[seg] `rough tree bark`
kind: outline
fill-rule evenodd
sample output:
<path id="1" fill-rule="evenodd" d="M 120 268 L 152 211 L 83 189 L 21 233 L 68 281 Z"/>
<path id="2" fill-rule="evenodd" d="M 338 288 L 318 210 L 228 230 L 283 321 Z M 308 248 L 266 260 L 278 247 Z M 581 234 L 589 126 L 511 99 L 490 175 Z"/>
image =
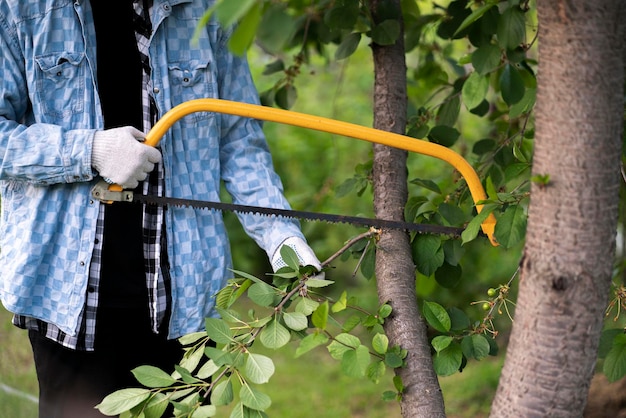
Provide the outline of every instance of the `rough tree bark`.
<path id="1" fill-rule="evenodd" d="M 408 351 L 407 366 L 396 370 L 406 388 L 401 404 L 402 416 L 406 418 L 430 418 L 445 417 L 443 398 L 437 377 L 434 372 L 425 323 L 418 309 L 415 288 L 415 270 L 410 247 L 409 236 L 403 231 L 383 231 L 378 242 L 376 258 L 376 273 L 379 299 L 381 303 L 390 303 L 393 308 L 393 315 L 386 320 L 385 330 L 392 345 L 399 345 Z M 375 76 L 374 99 L 374 127 L 382 130 L 404 134 L 406 125 L 407 101 L 406 83 L 406 68 L 403 38 L 401 33 L 397 42 L 389 47 L 372 44 Z M 374 188 L 374 207 L 376 216 L 383 219 L 404 220 L 404 208 L 407 201 L 407 152 L 376 144 L 374 148 L 373 180 Z M 370 7 L 375 22 L 390 18 L 390 13 L 402 24 L 400 0 L 371 0 Z"/>
<path id="2" fill-rule="evenodd" d="M 533 166 L 533 175 L 549 175 L 549 184 L 532 184 L 526 244 L 521 267 L 520 287 L 512 333 L 500 382 L 491 412 L 491 417 L 573 417 L 582 415 L 590 382 L 593 374 L 614 259 L 618 207 L 619 173 L 623 119 L 625 2 L 617 0 L 538 0 L 539 34 L 539 55 L 535 151 Z"/>

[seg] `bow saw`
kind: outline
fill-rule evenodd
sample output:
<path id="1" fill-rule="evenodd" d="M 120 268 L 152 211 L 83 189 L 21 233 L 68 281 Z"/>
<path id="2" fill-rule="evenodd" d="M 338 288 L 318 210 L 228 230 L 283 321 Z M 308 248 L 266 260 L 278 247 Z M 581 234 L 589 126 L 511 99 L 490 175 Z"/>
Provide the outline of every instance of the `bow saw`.
<path id="1" fill-rule="evenodd" d="M 164 114 L 148 133 L 145 139 L 145 144 L 156 147 L 168 129 L 181 118 L 194 112 L 211 112 L 228 114 L 296 126 L 344 136 L 384 145 L 434 157 L 449 163 L 464 177 L 478 213 L 482 211 L 483 205 L 478 202 L 488 199 L 479 178 L 471 165 L 457 153 L 441 145 L 413 139 L 402 135 L 317 116 L 263 106 L 217 99 L 195 99 L 181 104 Z M 102 180 L 92 190 L 93 198 L 109 203 L 114 201 L 139 202 L 150 204 L 181 206 L 244 213 L 338 223 L 347 223 L 384 229 L 398 229 L 417 232 L 459 236 L 463 229 L 439 225 L 410 223 L 408 222 L 319 213 L 285 209 L 279 209 L 220 202 L 210 202 L 197 200 L 135 194 L 131 191 L 123 190 L 119 185 L 109 184 Z M 496 219 L 491 212 L 481 225 L 482 231 L 494 246 L 498 245 L 494 235 Z"/>

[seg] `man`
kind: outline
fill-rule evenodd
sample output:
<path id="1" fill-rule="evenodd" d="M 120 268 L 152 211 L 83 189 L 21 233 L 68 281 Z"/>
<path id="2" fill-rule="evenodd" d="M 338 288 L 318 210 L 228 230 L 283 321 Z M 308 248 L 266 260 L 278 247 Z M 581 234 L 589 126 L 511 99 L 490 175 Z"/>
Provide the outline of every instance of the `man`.
<path id="1" fill-rule="evenodd" d="M 3 199 L 0 238 L 0 296 L 5 307 L 15 313 L 14 324 L 29 331 L 40 387 L 40 418 L 100 416 L 93 407 L 108 393 L 135 384 L 129 370 L 141 364 L 151 364 L 169 370 L 180 359 L 181 347 L 175 338 L 202 329 L 205 317 L 214 315 L 214 296 L 229 276 L 230 250 L 220 213 L 186 208 L 163 208 L 120 203 L 107 205 L 92 199 L 90 191 L 100 177 L 141 193 L 217 201 L 222 180 L 236 203 L 288 208 L 258 120 L 201 112 L 178 121 L 160 142 L 160 151 L 141 143 L 144 134 L 163 113 L 180 103 L 196 98 L 209 97 L 254 103 L 258 100 L 245 59 L 231 54 L 227 47 L 229 31 L 210 20 L 194 41 L 193 34 L 213 0 L 126 0 L 113 2 L 101 0 L 0 0 L 0 193 Z M 285 244 L 295 249 L 303 263 L 321 267 L 295 222 L 242 214 L 239 218 L 247 232 L 267 253 L 275 270 L 283 265 L 278 248 Z"/>

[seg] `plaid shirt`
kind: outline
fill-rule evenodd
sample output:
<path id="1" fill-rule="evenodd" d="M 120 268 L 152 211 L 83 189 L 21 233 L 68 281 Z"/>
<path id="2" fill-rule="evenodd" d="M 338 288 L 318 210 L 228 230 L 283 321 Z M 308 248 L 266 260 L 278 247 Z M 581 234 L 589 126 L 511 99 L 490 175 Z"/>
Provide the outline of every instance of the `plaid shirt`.
<path id="1" fill-rule="evenodd" d="M 70 335 L 60 330 L 57 326 L 38 319 L 21 315 L 14 315 L 13 324 L 21 328 L 38 331 L 48 338 L 68 348 L 78 350 L 93 351 L 95 342 L 96 316 L 99 297 L 99 291 L 104 224 L 105 204 L 101 202 L 98 216 L 95 245 L 91 261 L 85 305 L 79 320 L 79 332 L 75 335 Z M 149 293 L 149 305 L 153 331 L 157 332 L 159 326 L 165 315 L 167 306 L 166 283 L 169 279 L 168 271 L 164 269 L 161 275 L 158 274 L 161 257 L 162 241 L 163 210 L 161 206 L 143 205 L 143 242 L 147 289 Z M 152 0 L 134 0 L 133 4 L 135 12 L 133 23 L 135 30 L 139 55 L 141 59 L 143 72 L 142 81 L 142 103 L 144 132 L 148 132 L 158 118 L 155 100 L 151 93 L 150 68 L 148 49 L 152 26 L 150 19 L 150 10 L 153 4 Z M 143 193 L 162 196 L 164 189 L 163 166 L 158 164 L 147 180 L 143 182 Z"/>

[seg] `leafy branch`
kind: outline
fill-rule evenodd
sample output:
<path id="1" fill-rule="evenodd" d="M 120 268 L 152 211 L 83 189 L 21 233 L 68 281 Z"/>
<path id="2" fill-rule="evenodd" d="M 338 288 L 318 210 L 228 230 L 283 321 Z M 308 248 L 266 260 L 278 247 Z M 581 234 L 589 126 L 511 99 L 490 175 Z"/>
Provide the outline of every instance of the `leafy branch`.
<path id="1" fill-rule="evenodd" d="M 158 418 L 164 414 L 169 403 L 173 405 L 175 417 L 203 418 L 215 416 L 218 406 L 234 404 L 231 416 L 267 416 L 264 411 L 271 406 L 271 398 L 257 387 L 270 381 L 275 369 L 272 359 L 255 351 L 256 341 L 270 349 L 278 349 L 293 341 L 300 341 L 294 352 L 297 358 L 320 346 L 326 345 L 330 356 L 340 362 L 342 371 L 349 376 L 369 379 L 377 383 L 389 368 L 402 367 L 407 352 L 397 347 L 389 347 L 389 341 L 382 331 L 382 325 L 391 312 L 391 307 L 384 303 L 374 312 L 370 312 L 344 291 L 336 301 L 320 293 L 322 288 L 332 285 L 334 281 L 319 279 L 313 266 L 300 266 L 295 252 L 290 247 L 281 247 L 281 255 L 288 266 L 272 275 L 272 284 L 244 272 L 235 271 L 236 276 L 216 296 L 216 308 L 220 318 L 205 318 L 205 331 L 186 335 L 179 340 L 186 350 L 184 356 L 171 375 L 153 366 L 141 366 L 132 371 L 138 382 L 146 387 L 124 389 L 110 394 L 97 407 L 104 415 L 119 415 L 123 418 L 139 417 Z M 380 231 L 373 228 L 347 241 L 342 248 L 321 264 L 326 270 L 332 262 L 364 240 L 370 242 L 375 241 Z M 402 384 L 395 381 L 396 391 L 388 391 L 386 397 L 394 400 L 401 396 Z M 334 316 L 344 311 L 357 312 L 342 322 Z M 239 301 L 247 317 L 234 308 Z M 367 344 L 363 342 L 363 331 L 371 335 Z M 374 246 L 365 244 L 365 251 L 374 251 Z M 254 309 L 248 309 L 250 302 L 260 309 L 259 313 Z M 247 301 L 240 301 L 245 294 Z"/>

